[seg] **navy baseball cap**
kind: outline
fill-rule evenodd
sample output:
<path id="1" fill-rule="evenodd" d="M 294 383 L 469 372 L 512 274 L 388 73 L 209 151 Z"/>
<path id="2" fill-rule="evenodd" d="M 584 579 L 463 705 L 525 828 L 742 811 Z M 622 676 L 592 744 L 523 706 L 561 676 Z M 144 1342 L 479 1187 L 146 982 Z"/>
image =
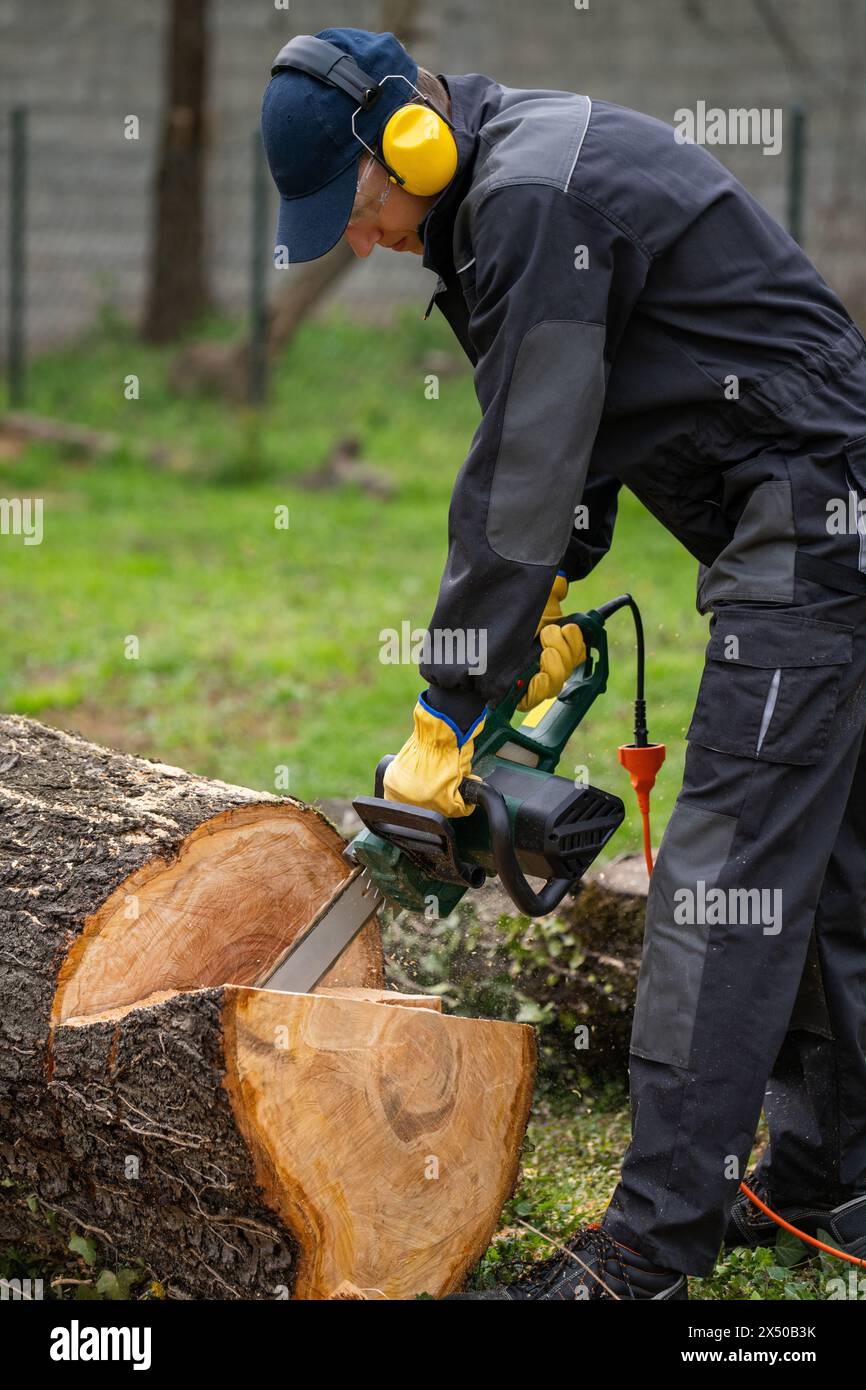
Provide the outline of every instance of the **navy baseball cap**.
<path id="1" fill-rule="evenodd" d="M 276 248 L 285 247 L 289 262 L 304 262 L 320 258 L 336 244 L 347 227 L 356 194 L 358 162 L 365 150 L 352 132 L 352 115 L 359 105 L 348 94 L 305 72 L 288 68 L 272 76 L 262 101 L 261 130 L 269 167 L 280 196 Z M 325 29 L 316 35 L 351 55 L 362 70 L 377 82 L 390 74 L 399 74 L 415 86 L 419 68 L 393 33 L 376 33 L 350 28 Z M 404 80 L 387 81 L 371 109 L 359 111 L 354 125 L 358 135 L 374 149 L 390 116 L 414 96 Z"/>

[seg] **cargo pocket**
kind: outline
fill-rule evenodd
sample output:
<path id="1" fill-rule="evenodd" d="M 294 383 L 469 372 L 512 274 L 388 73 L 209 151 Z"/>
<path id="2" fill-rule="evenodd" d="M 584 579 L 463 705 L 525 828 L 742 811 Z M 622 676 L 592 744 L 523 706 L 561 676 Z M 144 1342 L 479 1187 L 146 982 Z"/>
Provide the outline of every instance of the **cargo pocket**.
<path id="1" fill-rule="evenodd" d="M 866 436 L 846 442 L 844 449 L 848 473 L 848 485 L 855 498 L 854 509 L 855 524 L 859 541 L 859 557 L 858 561 L 860 572 L 866 574 Z"/>
<path id="2" fill-rule="evenodd" d="M 825 750 L 838 699 L 842 667 L 852 660 L 852 627 L 810 619 L 789 611 L 763 612 L 743 606 L 719 605 L 715 611 L 695 713 L 685 738 L 716 751 L 769 762 L 805 765 L 818 762 Z"/>
<path id="3" fill-rule="evenodd" d="M 650 883 L 642 960 L 638 983 L 630 1050 L 645 1059 L 688 1068 L 710 927 L 700 909 L 704 892 L 714 886 L 729 856 L 738 818 L 677 801 L 666 829 Z"/>

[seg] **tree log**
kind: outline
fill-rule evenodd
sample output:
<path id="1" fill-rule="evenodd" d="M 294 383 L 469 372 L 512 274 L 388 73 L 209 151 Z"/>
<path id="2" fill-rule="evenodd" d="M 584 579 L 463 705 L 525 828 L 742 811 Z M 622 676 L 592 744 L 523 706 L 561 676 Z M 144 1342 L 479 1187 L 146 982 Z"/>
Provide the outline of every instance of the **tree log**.
<path id="1" fill-rule="evenodd" d="M 19 448 L 31 441 L 56 445 L 70 458 L 106 457 L 122 448 L 137 458 L 156 465 L 178 468 L 191 466 L 189 453 L 173 446 L 149 443 L 137 437 L 123 438 L 119 434 L 93 429 L 73 422 L 35 415 L 27 412 L 4 412 L 0 417 L 0 447 Z"/>
<path id="2" fill-rule="evenodd" d="M 93 1236 L 107 1261 L 140 1259 L 172 1296 L 220 1298 L 404 1298 L 452 1291 L 481 1255 L 515 1182 L 533 1081 L 534 1035 L 526 1026 L 441 1015 L 437 1000 L 384 992 L 379 924 L 372 919 L 313 994 L 283 994 L 258 987 L 280 955 L 349 873 L 342 837 L 319 811 L 294 801 L 195 777 L 182 770 L 129 757 L 26 719 L 1 717 L 0 739 L 0 1242 L 47 1244 L 73 1227 Z"/>

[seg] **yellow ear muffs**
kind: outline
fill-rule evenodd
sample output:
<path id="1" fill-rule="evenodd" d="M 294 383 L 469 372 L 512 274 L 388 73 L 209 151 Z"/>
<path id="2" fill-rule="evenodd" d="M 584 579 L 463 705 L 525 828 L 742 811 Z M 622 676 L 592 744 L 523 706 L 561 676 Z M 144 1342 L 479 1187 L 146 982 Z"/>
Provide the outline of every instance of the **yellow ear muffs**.
<path id="1" fill-rule="evenodd" d="M 399 108 L 388 120 L 382 139 L 382 153 L 387 162 L 404 180 L 404 191 L 416 196 L 427 197 L 442 191 L 453 178 L 457 168 L 458 154 L 453 134 L 444 120 L 432 108 L 416 103 Z"/>

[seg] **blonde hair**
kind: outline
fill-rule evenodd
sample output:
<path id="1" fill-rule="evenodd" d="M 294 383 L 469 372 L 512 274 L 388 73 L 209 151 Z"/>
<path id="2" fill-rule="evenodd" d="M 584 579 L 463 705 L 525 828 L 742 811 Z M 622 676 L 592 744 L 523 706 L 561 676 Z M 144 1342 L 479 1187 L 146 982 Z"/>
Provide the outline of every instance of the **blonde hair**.
<path id="1" fill-rule="evenodd" d="M 419 67 L 416 81 L 416 85 L 420 93 L 446 114 L 450 116 L 450 101 L 446 88 L 440 80 L 426 69 Z"/>

